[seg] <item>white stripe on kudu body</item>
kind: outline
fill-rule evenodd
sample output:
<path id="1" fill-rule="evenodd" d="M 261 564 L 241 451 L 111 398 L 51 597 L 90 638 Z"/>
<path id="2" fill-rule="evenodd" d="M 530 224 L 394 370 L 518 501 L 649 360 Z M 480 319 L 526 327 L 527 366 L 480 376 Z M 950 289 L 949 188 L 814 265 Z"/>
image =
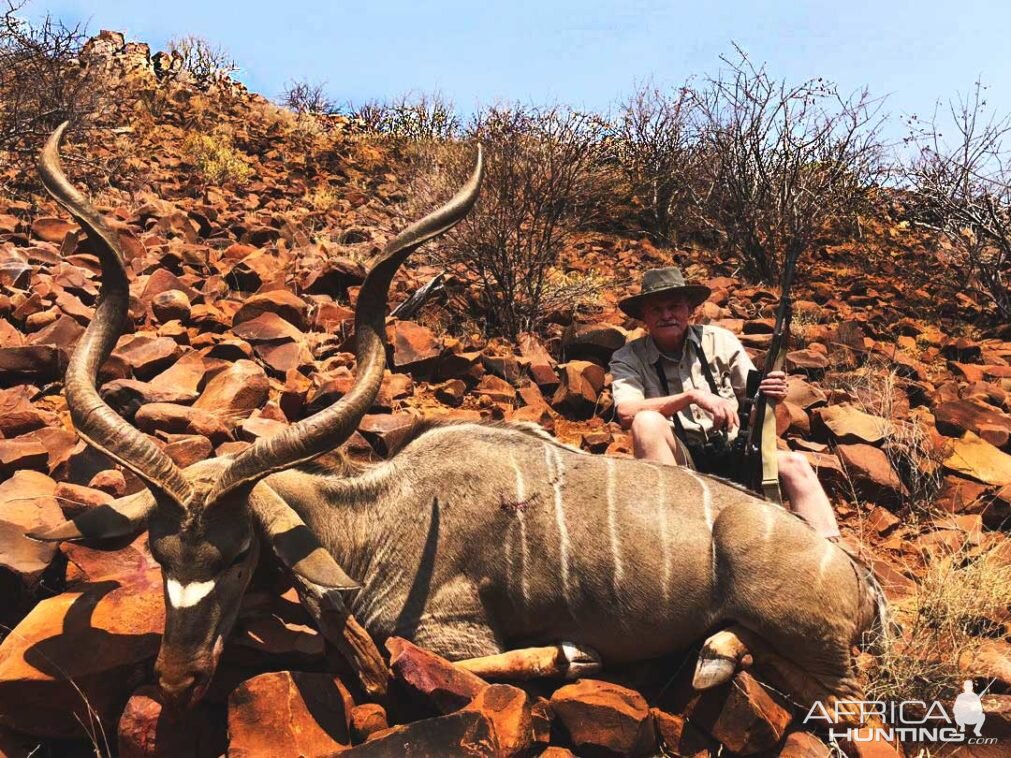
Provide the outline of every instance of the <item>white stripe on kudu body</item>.
<path id="1" fill-rule="evenodd" d="M 560 451 L 552 445 L 545 445 L 544 450 L 548 477 L 553 486 L 556 523 L 559 533 L 560 564 L 564 598 L 567 606 L 571 603 L 569 566 L 569 557 L 570 545 L 568 531 L 565 520 L 563 495 L 564 481 L 564 471 Z"/>
<path id="2" fill-rule="evenodd" d="M 659 535 L 663 557 L 663 588 L 664 602 L 669 604 L 672 572 L 672 557 L 670 539 L 668 532 L 667 507 L 666 503 L 663 471 L 657 466 L 656 509 Z"/>
<path id="3" fill-rule="evenodd" d="M 614 575 L 613 580 L 616 594 L 623 579 L 623 568 L 617 520 L 616 488 L 614 466 L 614 459 L 606 458 L 607 478 L 606 490 L 608 522 L 611 549 L 614 566 Z"/>
<path id="4" fill-rule="evenodd" d="M 684 468 L 699 484 L 702 490 L 704 515 L 707 527 L 711 533 L 713 529 L 714 520 L 712 502 L 712 495 L 708 484 L 703 477 L 699 476 L 692 469 Z"/>
<path id="5" fill-rule="evenodd" d="M 174 608 L 187 608 L 196 605 L 208 595 L 215 587 L 215 582 L 211 580 L 203 582 L 195 582 L 184 585 L 173 579 L 166 579 L 166 586 L 169 603 Z"/>
<path id="6" fill-rule="evenodd" d="M 510 458 L 516 477 L 516 502 L 518 506 L 516 515 L 519 526 L 521 557 L 522 566 L 520 572 L 521 592 L 525 604 L 529 601 L 529 585 L 527 573 L 529 562 L 529 548 L 527 540 L 524 506 L 527 497 L 524 477 L 515 455 L 511 453 Z"/>

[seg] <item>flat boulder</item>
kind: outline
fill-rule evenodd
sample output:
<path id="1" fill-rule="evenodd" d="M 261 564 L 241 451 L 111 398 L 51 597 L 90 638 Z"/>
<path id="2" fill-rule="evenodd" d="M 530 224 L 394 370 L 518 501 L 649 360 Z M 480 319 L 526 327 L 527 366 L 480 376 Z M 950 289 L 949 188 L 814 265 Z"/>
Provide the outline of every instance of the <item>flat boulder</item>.
<path id="1" fill-rule="evenodd" d="M 387 327 L 387 339 L 392 348 L 392 367 L 402 371 L 414 371 L 427 367 L 429 363 L 438 358 L 442 350 L 442 343 L 430 329 L 410 321 L 396 321 Z"/>
<path id="2" fill-rule="evenodd" d="M 115 732 L 116 720 L 133 690 L 145 680 L 157 653 L 164 624 L 163 588 L 160 570 L 154 568 L 126 583 L 105 580 L 41 601 L 0 644 L 0 723 L 35 737 L 70 738 L 86 737 L 85 725 L 97 718 L 108 734 Z"/>
<path id="3" fill-rule="evenodd" d="M 165 706 L 157 686 L 145 685 L 132 694 L 119 720 L 117 731 L 118 758 L 156 758 L 160 756 L 183 756 L 204 757 L 219 756 L 225 753 L 227 742 L 224 723 L 204 704 L 185 710 Z"/>
<path id="4" fill-rule="evenodd" d="M 886 419 L 871 415 L 849 404 L 839 404 L 816 409 L 812 413 L 812 418 L 817 421 L 814 428 L 826 431 L 831 438 L 842 443 L 857 443 L 878 444 L 891 434 L 892 424 Z"/>
<path id="5" fill-rule="evenodd" d="M 263 406 L 267 402 L 269 391 L 269 381 L 263 369 L 254 362 L 246 360 L 238 360 L 216 375 L 206 385 L 200 396 L 194 404 L 195 408 L 212 412 L 235 419 L 246 417 L 254 410 Z"/>
<path id="6" fill-rule="evenodd" d="M 256 318 L 264 313 L 272 313 L 287 321 L 299 330 L 306 330 L 306 319 L 308 308 L 307 303 L 289 290 L 277 289 L 265 292 L 257 293 L 247 298 L 239 309 L 233 316 L 233 327 Z"/>
<path id="7" fill-rule="evenodd" d="M 151 378 L 173 364 L 183 354 L 180 347 L 172 338 L 155 336 L 144 334 L 134 334 L 122 338 L 113 355 L 124 361 L 131 369 L 135 377 L 144 380 Z"/>
<path id="8" fill-rule="evenodd" d="M 450 713 L 466 706 L 483 690 L 489 686 L 487 682 L 474 674 L 456 666 L 447 660 L 402 638 L 392 637 L 386 641 L 386 648 L 390 655 L 390 667 L 395 677 L 415 699 L 437 713 Z"/>
<path id="9" fill-rule="evenodd" d="M 841 444 L 837 447 L 836 452 L 846 471 L 852 479 L 859 494 L 876 502 L 896 503 L 908 493 L 906 488 L 885 452 L 878 448 L 867 444 Z"/>
<path id="10" fill-rule="evenodd" d="M 694 698 L 686 710 L 686 717 L 735 754 L 750 755 L 772 749 L 783 737 L 792 720 L 792 716 L 787 703 L 778 697 L 773 695 L 747 672 L 740 672 L 728 684 L 703 692 Z"/>
<path id="11" fill-rule="evenodd" d="M 525 691 L 517 687 L 505 684 L 492 684 L 481 690 L 463 710 L 479 712 L 484 715 L 492 726 L 499 749 L 498 755 L 504 758 L 527 755 L 533 740 L 533 730 L 530 697 Z"/>
<path id="12" fill-rule="evenodd" d="M 557 411 L 570 413 L 579 418 L 589 418 L 596 408 L 598 399 L 605 383 L 606 374 L 601 366 L 587 361 L 573 360 L 561 366 L 560 382 L 551 400 L 551 404 Z"/>
<path id="13" fill-rule="evenodd" d="M 387 758 L 395 756 L 406 758 L 440 758 L 444 756 L 496 756 L 500 754 L 491 722 L 481 713 L 472 711 L 462 711 L 448 715 L 416 721 L 406 725 L 393 727 L 375 734 L 366 742 L 347 751 L 348 758 Z"/>
<path id="14" fill-rule="evenodd" d="M 278 758 L 300 758 L 304 756 L 327 756 L 341 752 L 351 745 L 350 714 L 354 703 L 345 686 L 331 674 L 290 671 L 281 671 L 263 674 L 246 680 L 231 693 L 228 700 L 228 755 L 232 758 L 243 758 L 268 755 Z"/>
<path id="15" fill-rule="evenodd" d="M 1011 484 L 1011 456 L 992 445 L 970 431 L 966 431 L 962 437 L 952 442 L 950 454 L 944 461 L 944 467 L 953 472 L 987 484 L 1001 487 Z"/>
<path id="16" fill-rule="evenodd" d="M 656 748 L 656 734 L 652 716 L 646 700 L 636 691 L 605 681 L 583 679 L 555 690 L 550 700 L 552 712 L 567 732 L 577 754 L 630 755 L 652 755 Z"/>
<path id="17" fill-rule="evenodd" d="M 43 543 L 27 538 L 26 531 L 57 526 L 65 520 L 55 496 L 58 484 L 47 475 L 33 471 L 19 471 L 0 485 L 0 588 L 6 588 L 6 592 L 32 592 L 56 555 L 57 547 L 56 543 Z M 4 615 L 4 609 L 0 607 L 0 618 Z"/>

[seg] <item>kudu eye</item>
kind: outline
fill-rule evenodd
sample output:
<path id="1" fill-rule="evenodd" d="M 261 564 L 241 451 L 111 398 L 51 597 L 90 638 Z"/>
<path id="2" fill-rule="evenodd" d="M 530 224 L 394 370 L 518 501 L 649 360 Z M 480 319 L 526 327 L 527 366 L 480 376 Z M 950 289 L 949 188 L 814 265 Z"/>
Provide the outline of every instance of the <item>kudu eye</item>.
<path id="1" fill-rule="evenodd" d="M 252 547 L 248 546 L 239 552 L 232 560 L 228 567 L 231 568 L 243 562 L 247 557 Z"/>

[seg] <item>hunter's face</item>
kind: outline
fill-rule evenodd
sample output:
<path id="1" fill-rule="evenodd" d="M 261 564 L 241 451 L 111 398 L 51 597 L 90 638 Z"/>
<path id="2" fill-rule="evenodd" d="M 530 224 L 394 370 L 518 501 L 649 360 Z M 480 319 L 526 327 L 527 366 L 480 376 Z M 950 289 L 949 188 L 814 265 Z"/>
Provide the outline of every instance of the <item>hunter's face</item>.
<path id="1" fill-rule="evenodd" d="M 662 350 L 679 348 L 687 331 L 694 309 L 690 301 L 683 295 L 675 294 L 673 295 L 658 295 L 647 299 L 642 311 L 642 318 L 650 335 Z"/>

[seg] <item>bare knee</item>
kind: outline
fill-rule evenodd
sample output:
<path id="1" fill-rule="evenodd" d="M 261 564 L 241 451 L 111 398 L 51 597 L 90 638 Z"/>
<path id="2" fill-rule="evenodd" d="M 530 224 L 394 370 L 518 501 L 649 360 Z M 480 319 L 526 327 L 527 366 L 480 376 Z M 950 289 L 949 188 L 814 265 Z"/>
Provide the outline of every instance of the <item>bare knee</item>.
<path id="1" fill-rule="evenodd" d="M 794 452 L 780 451 L 777 458 L 780 476 L 785 479 L 796 483 L 813 482 L 817 481 L 816 475 L 807 458 L 800 453 Z"/>
<path id="2" fill-rule="evenodd" d="M 631 430 L 633 440 L 641 442 L 651 440 L 664 439 L 668 432 L 669 426 L 667 419 L 657 411 L 649 410 L 644 410 L 637 413 L 632 421 Z"/>

